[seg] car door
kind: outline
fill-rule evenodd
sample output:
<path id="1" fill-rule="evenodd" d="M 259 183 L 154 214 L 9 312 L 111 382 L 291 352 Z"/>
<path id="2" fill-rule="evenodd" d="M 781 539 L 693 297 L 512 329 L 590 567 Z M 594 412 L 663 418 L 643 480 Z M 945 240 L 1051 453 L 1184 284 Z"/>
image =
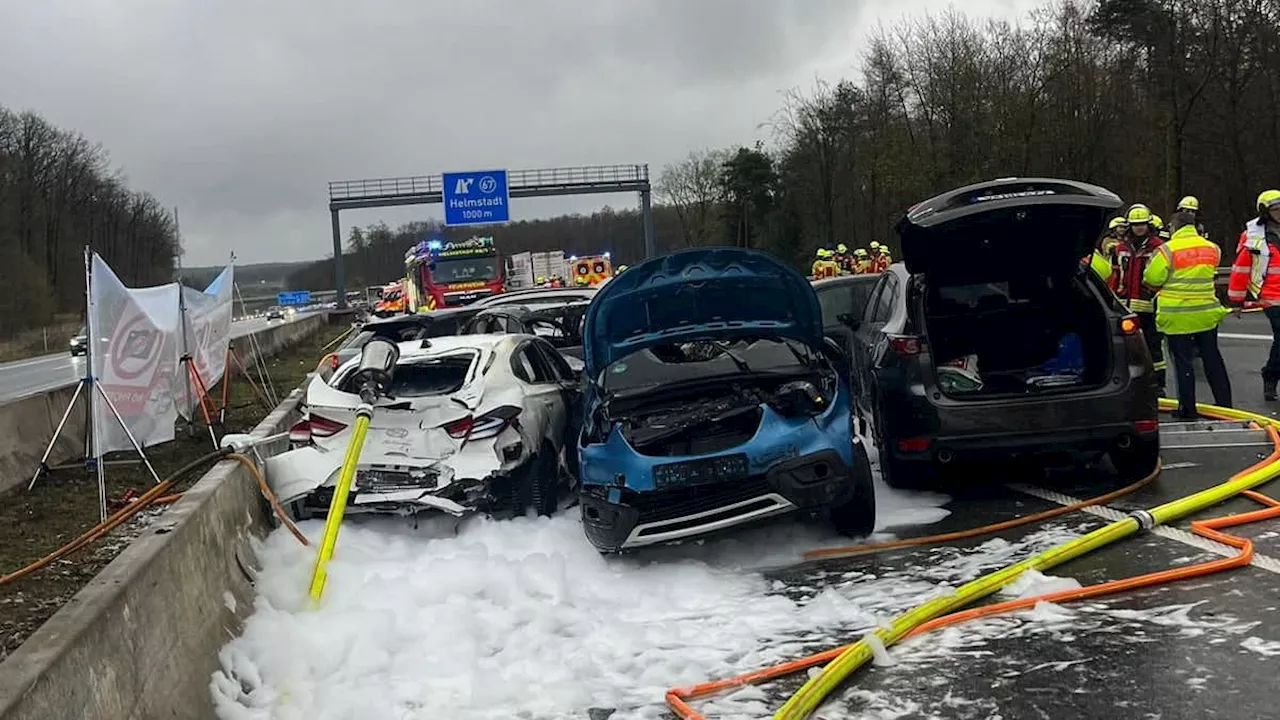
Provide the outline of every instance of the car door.
<path id="1" fill-rule="evenodd" d="M 876 366 L 886 341 L 883 328 L 892 316 L 898 281 L 896 274 L 886 272 L 881 277 L 870 297 L 855 335 L 854 346 L 856 356 L 854 360 L 854 372 L 858 380 L 855 391 L 858 395 L 858 417 L 866 418 L 874 405 L 873 394 L 875 387 Z"/>
<path id="2" fill-rule="evenodd" d="M 562 430 L 556 440 L 558 444 L 557 449 L 563 448 L 566 468 L 576 483 L 578 478 L 577 463 L 578 458 L 575 449 L 575 443 L 582 424 L 582 382 L 580 373 L 573 370 L 560 352 L 547 342 L 535 341 L 534 345 L 539 349 L 545 360 L 559 379 L 558 383 L 565 413 Z"/>
<path id="3" fill-rule="evenodd" d="M 540 347 L 544 342 L 537 339 L 530 339 L 521 343 L 513 355 L 513 371 L 525 384 L 527 410 L 537 413 L 537 438 L 529 436 L 530 441 L 546 438 L 558 451 L 563 444 L 564 430 L 568 420 L 563 387 L 564 379 Z"/>

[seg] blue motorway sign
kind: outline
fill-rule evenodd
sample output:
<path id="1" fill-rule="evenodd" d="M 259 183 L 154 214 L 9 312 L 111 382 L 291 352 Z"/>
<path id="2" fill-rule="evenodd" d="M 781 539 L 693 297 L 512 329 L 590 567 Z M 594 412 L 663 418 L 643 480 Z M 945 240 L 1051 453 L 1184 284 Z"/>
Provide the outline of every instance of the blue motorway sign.
<path id="1" fill-rule="evenodd" d="M 445 211 L 445 226 L 460 226 L 505 223 L 510 221 L 508 176 L 506 170 L 490 170 L 448 173 L 442 175 L 442 198 Z"/>
<path id="2" fill-rule="evenodd" d="M 311 302 L 310 291 L 292 291 L 290 292 L 281 292 L 277 294 L 278 305 L 283 306 L 305 305 Z"/>

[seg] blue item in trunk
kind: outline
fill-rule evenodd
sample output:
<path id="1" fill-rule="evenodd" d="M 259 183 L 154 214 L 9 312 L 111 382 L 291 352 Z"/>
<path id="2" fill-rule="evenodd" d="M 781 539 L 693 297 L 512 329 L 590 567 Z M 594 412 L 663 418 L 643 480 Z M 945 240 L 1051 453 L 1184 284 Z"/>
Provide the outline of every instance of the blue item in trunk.
<path id="1" fill-rule="evenodd" d="M 1043 364 L 1031 374 L 1036 375 L 1084 375 L 1084 355 L 1081 337 L 1075 333 L 1068 333 L 1059 340 L 1057 356 Z"/>

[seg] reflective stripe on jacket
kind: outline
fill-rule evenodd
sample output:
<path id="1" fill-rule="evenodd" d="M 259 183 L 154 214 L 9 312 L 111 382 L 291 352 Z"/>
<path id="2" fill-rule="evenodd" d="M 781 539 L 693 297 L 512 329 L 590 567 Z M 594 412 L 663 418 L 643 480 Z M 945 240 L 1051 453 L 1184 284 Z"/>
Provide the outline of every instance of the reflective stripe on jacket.
<path id="1" fill-rule="evenodd" d="M 1113 252 L 1113 269 L 1109 284 L 1120 300 L 1133 312 L 1150 313 L 1155 311 L 1154 293 L 1150 287 L 1145 286 L 1143 280 L 1145 269 L 1164 241 L 1160 238 L 1152 235 L 1140 237 L 1126 234 L 1126 238 L 1118 243 Z"/>
<path id="2" fill-rule="evenodd" d="M 1228 299 L 1234 303 L 1244 303 L 1251 295 L 1264 306 L 1280 305 L 1280 253 L 1275 245 L 1278 239 L 1274 233 L 1267 233 L 1253 221 L 1240 236 L 1236 256 L 1231 271 L 1228 287 Z"/>
<path id="3" fill-rule="evenodd" d="M 1214 284 L 1215 272 L 1222 253 L 1217 245 L 1201 237 L 1193 226 L 1188 225 L 1175 232 L 1167 243 L 1162 244 L 1147 264 L 1143 277 L 1144 284 L 1158 289 L 1156 304 L 1156 327 L 1160 332 L 1170 335 L 1183 335 L 1201 332 L 1215 328 L 1228 312 L 1217 299 Z"/>

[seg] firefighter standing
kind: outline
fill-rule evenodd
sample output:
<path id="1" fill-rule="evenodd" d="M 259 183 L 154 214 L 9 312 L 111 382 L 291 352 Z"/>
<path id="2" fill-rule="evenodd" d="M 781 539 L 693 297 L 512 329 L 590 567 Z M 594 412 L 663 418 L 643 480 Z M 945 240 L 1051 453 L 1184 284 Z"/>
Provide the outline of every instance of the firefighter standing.
<path id="1" fill-rule="evenodd" d="M 1113 218 L 1109 223 L 1108 231 L 1102 238 L 1099 245 L 1099 248 L 1105 258 L 1109 259 L 1113 256 L 1116 247 L 1127 231 L 1127 222 L 1124 216 Z"/>
<path id="2" fill-rule="evenodd" d="M 1167 241 L 1170 236 L 1169 230 L 1166 227 L 1161 217 L 1153 213 L 1150 217 L 1150 224 L 1155 235 L 1163 241 Z"/>
<path id="3" fill-rule="evenodd" d="M 841 274 L 851 273 L 853 270 L 853 259 L 848 253 L 848 248 L 843 242 L 837 245 L 834 261 L 837 263 Z"/>
<path id="4" fill-rule="evenodd" d="M 1157 327 L 1155 315 L 1154 289 L 1143 284 L 1143 276 L 1146 265 L 1157 251 L 1161 243 L 1151 225 L 1153 215 L 1145 205 L 1137 204 L 1130 207 L 1126 215 L 1127 230 L 1116 246 L 1112 259 L 1112 272 L 1108 284 L 1122 302 L 1138 316 L 1145 341 L 1153 361 L 1159 391 L 1164 397 L 1166 377 L 1166 364 L 1163 351 L 1163 337 Z"/>
<path id="5" fill-rule="evenodd" d="M 1280 380 L 1280 190 L 1266 190 L 1258 196 L 1256 206 L 1258 216 L 1247 223 L 1240 237 L 1238 249 L 1229 280 L 1228 298 L 1238 313 L 1246 299 L 1246 293 L 1253 296 L 1262 307 L 1272 329 L 1273 337 L 1268 359 L 1261 371 L 1265 401 L 1277 400 L 1277 384 Z"/>
<path id="6" fill-rule="evenodd" d="M 1188 195 L 1183 197 L 1176 207 L 1175 213 L 1183 211 L 1190 212 L 1193 216 L 1197 234 L 1208 240 L 1208 235 L 1203 225 L 1200 210 L 1200 205 L 1197 197 Z"/>
<path id="7" fill-rule="evenodd" d="M 818 248 L 815 252 L 815 258 L 811 267 L 811 275 L 814 279 L 824 277 L 825 271 L 824 258 L 825 248 Z"/>
<path id="8" fill-rule="evenodd" d="M 892 258 L 889 250 L 887 246 L 874 241 L 872 244 L 873 252 L 873 272 L 879 273 L 887 271 L 892 262 Z"/>
<path id="9" fill-rule="evenodd" d="M 1146 265 L 1142 278 L 1146 285 L 1157 288 L 1156 327 L 1166 336 L 1174 363 L 1178 408 L 1175 418 L 1181 420 L 1195 420 L 1199 417 L 1196 411 L 1194 357 L 1198 349 L 1216 406 L 1232 407 L 1231 391 L 1228 373 L 1218 345 L 1218 326 L 1228 311 L 1217 300 L 1214 282 L 1215 274 L 1220 258 L 1220 248 L 1196 233 L 1194 212 L 1178 211 L 1172 218 L 1172 234 L 1168 242 L 1161 243 Z"/>
<path id="10" fill-rule="evenodd" d="M 854 251 L 854 263 L 853 270 L 855 274 L 866 274 L 871 272 L 872 268 L 871 260 L 867 250 L 863 248 L 859 248 Z"/>
<path id="11" fill-rule="evenodd" d="M 839 273 L 839 265 L 835 262 L 833 251 L 821 247 L 817 252 L 817 258 L 813 265 L 812 271 L 815 279 L 822 279 L 832 277 L 836 277 Z"/>

